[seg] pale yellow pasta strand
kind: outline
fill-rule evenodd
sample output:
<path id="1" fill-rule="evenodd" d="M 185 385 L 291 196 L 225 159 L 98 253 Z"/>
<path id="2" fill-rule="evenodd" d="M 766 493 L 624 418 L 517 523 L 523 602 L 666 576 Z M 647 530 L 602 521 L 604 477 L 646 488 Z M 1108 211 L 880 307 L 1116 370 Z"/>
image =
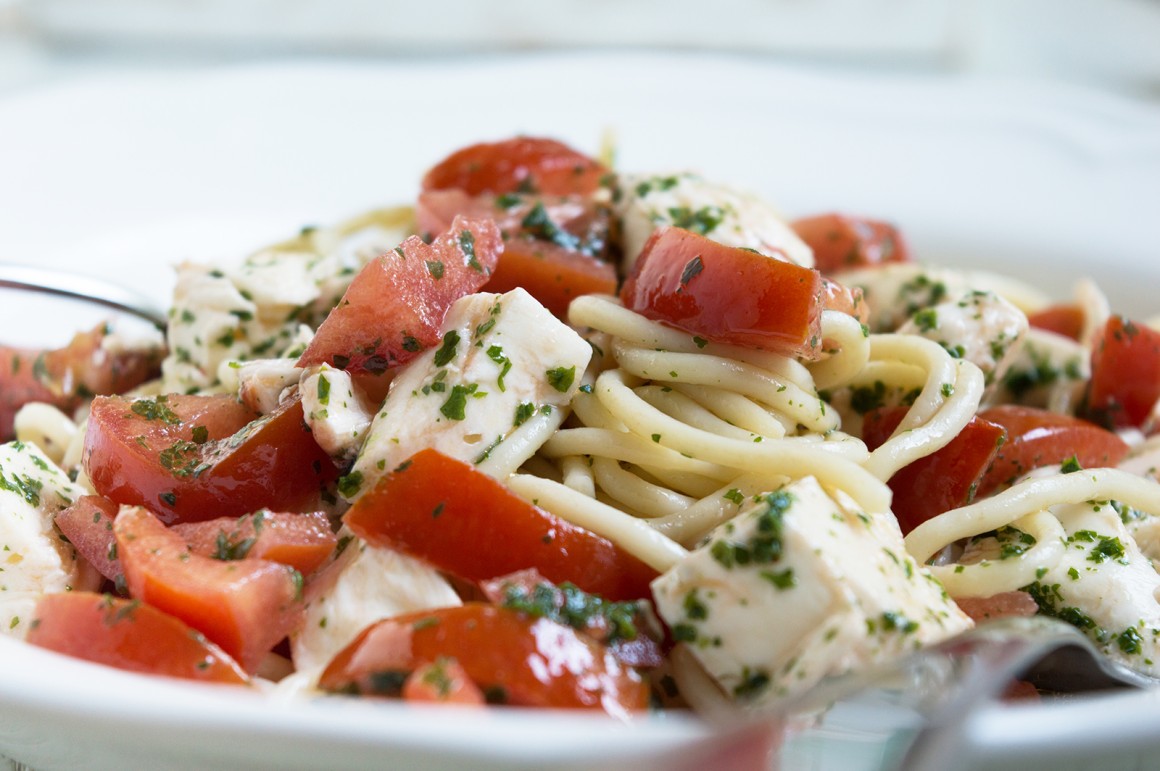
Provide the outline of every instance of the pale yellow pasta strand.
<path id="1" fill-rule="evenodd" d="M 1062 558 L 1066 547 L 1065 542 L 1066 534 L 1060 521 L 1047 510 L 1028 514 L 1014 521 L 1012 526 L 1034 537 L 1036 543 L 1024 553 L 997 560 L 984 560 L 975 564 L 954 564 L 931 566 L 930 570 L 952 597 L 988 597 L 1002 592 L 1015 591 L 1037 580 L 1037 571 L 1054 567 Z"/>
<path id="2" fill-rule="evenodd" d="M 831 389 L 847 383 L 863 369 L 870 357 L 870 346 L 867 331 L 858 320 L 843 312 L 826 310 L 822 312 L 821 334 L 828 344 L 832 343 L 838 345 L 838 352 L 825 360 L 808 366 L 816 389 Z"/>

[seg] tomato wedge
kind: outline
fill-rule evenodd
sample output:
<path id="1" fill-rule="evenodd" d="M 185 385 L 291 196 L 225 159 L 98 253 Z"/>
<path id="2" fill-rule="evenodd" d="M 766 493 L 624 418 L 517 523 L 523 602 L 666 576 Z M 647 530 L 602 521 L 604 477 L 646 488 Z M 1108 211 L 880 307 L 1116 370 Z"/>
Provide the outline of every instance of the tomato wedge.
<path id="1" fill-rule="evenodd" d="M 1074 457 L 1081 468 L 1116 466 L 1129 451 L 1128 445 L 1114 433 L 1085 420 L 1032 407 L 1012 405 L 1002 405 L 979 412 L 979 417 L 1002 426 L 1007 430 L 1007 438 L 978 487 L 978 496 L 984 496 L 1012 484 L 1015 479 L 1036 468 L 1059 465 Z"/>
<path id="2" fill-rule="evenodd" d="M 611 294 L 617 290 L 616 268 L 608 259 L 610 211 L 592 201 L 576 197 L 515 195 L 496 196 L 487 194 L 471 197 L 461 190 L 439 190 L 421 193 L 417 207 L 417 219 L 421 229 L 438 233 L 457 214 L 473 217 L 491 217 L 497 222 L 504 239 L 504 249 L 494 273 L 484 288 L 489 292 L 504 293 L 518 286 L 524 288 L 557 317 L 565 318 L 569 303 L 577 296 L 596 293 Z"/>
<path id="3" fill-rule="evenodd" d="M 441 658 L 432 663 L 419 666 L 404 682 L 401 695 L 405 700 L 470 705 L 485 705 L 485 697 L 482 691 L 471 681 L 463 667 L 454 659 Z"/>
<path id="4" fill-rule="evenodd" d="M 303 368 L 325 363 L 347 371 L 378 374 L 414 358 L 440 340 L 439 329 L 449 307 L 458 298 L 481 289 L 494 270 L 503 246 L 499 231 L 493 222 L 456 217 L 449 228 L 428 245 L 415 235 L 407 239 L 400 246 L 368 263 L 350 284 L 342 298 L 319 327 L 309 346 L 296 363 Z"/>
<path id="5" fill-rule="evenodd" d="M 377 622 L 366 629 L 325 668 L 318 685 L 324 690 L 397 697 L 411 672 L 442 658 L 454 658 L 491 702 L 517 706 L 601 709 L 616 715 L 647 708 L 649 690 L 638 673 L 619 664 L 603 646 L 581 636 L 569 627 L 544 618 L 531 618 L 517 611 L 473 602 L 462 606 L 410 614 Z"/>
<path id="6" fill-rule="evenodd" d="M 422 190 L 461 189 L 471 195 L 486 193 L 500 194 L 522 192 L 542 193 L 551 195 L 590 194 L 597 190 L 609 170 L 593 159 L 556 140 L 521 136 L 493 143 L 479 143 L 460 149 L 434 166 L 424 177 L 422 183 Z"/>
<path id="7" fill-rule="evenodd" d="M 518 497 L 499 482 L 471 466 L 427 448 L 411 457 L 359 498 L 345 516 L 345 522 L 353 532 L 371 544 L 397 549 L 462 579 L 478 582 L 533 567 L 553 583 L 572 582 L 583 590 L 610 600 L 649 598 L 649 583 L 658 573 L 601 536 L 568 523 Z"/>
<path id="8" fill-rule="evenodd" d="M 260 418 L 228 396 L 172 396 L 132 400 L 119 397 L 99 397 L 93 401 L 82 461 L 96 492 L 120 504 L 146 506 L 158 514 L 166 524 L 250 513 L 265 506 L 289 512 L 316 508 L 320 488 L 337 478 L 338 470 L 309 434 L 298 399 L 287 403 L 273 413 Z"/>
<path id="9" fill-rule="evenodd" d="M 45 595 L 38 603 L 34 620 L 27 635 L 27 642 L 70 656 L 134 672 L 209 682 L 248 684 L 249 678 L 224 651 L 178 619 L 137 600 L 128 600 L 87 592 L 68 592 Z"/>
<path id="10" fill-rule="evenodd" d="M 976 415 L 947 446 L 904 467 L 894 474 L 888 483 L 893 493 L 892 509 L 904 535 L 923 522 L 948 510 L 965 505 L 974 499 L 978 485 L 995 457 L 1005 437 L 1005 428 Z M 880 446 L 888 439 L 908 411 L 904 406 L 873 409 L 864 416 L 863 439 L 871 450 Z"/>
<path id="11" fill-rule="evenodd" d="M 81 556 L 87 560 L 101 575 L 115 582 L 122 573 L 113 530 L 113 523 L 117 515 L 118 505 L 103 496 L 85 495 L 77 499 L 73 505 L 57 513 L 54 517 L 54 523 Z"/>
<path id="12" fill-rule="evenodd" d="M 625 306 L 647 317 L 674 326 L 710 340 L 809 358 L 821 356 L 820 326 L 822 283 L 819 272 L 743 249 L 726 246 L 684 229 L 666 227 L 657 229 L 646 243 L 619 295 Z"/>
<path id="13" fill-rule="evenodd" d="M 268 560 L 292 567 L 307 576 L 323 564 L 337 546 L 337 537 L 331 530 L 326 515 L 321 512 L 296 513 L 262 510 L 238 518 L 222 518 L 201 522 L 175 524 L 171 530 L 183 539 L 193 553 L 221 560 L 252 559 Z"/>
<path id="14" fill-rule="evenodd" d="M 1092 371 L 1086 417 L 1110 429 L 1144 426 L 1160 396 L 1160 333 L 1145 326 L 1134 323 L 1119 316 L 1109 318 L 1100 334 L 1094 340 L 1092 354 Z"/>
<path id="15" fill-rule="evenodd" d="M 121 509 L 114 523 L 119 555 L 131 596 L 180 619 L 204 634 L 239 662 L 246 671 L 254 671 L 267 652 L 297 626 L 303 613 L 302 576 L 291 568 L 271 561 L 252 559 L 228 562 L 192 554 L 181 537 L 167 528 L 152 514 L 142 507 L 126 507 Z"/>
<path id="16" fill-rule="evenodd" d="M 835 213 L 830 213 L 796 220 L 790 224 L 793 229 L 813 250 L 816 268 L 824 273 L 834 273 L 849 269 L 872 266 L 895 262 L 908 262 L 912 259 L 906 243 L 898 229 L 892 224 L 882 221 Z"/>
<path id="17" fill-rule="evenodd" d="M 76 334 L 66 347 L 54 350 L 24 349 L 0 346 L 0 442 L 12 437 L 14 416 L 21 407 L 32 401 L 49 403 L 65 411 L 71 411 L 81 404 L 85 398 L 98 394 L 121 393 L 134 387 L 157 374 L 162 354 L 160 350 L 130 349 L 110 352 L 101 345 L 108 332 L 103 323 L 92 330 Z"/>
<path id="18" fill-rule="evenodd" d="M 1085 319 L 1082 309 L 1072 304 L 1061 304 L 1048 307 L 1028 315 L 1028 322 L 1031 327 L 1056 333 L 1074 340 L 1078 340 L 1082 332 Z"/>

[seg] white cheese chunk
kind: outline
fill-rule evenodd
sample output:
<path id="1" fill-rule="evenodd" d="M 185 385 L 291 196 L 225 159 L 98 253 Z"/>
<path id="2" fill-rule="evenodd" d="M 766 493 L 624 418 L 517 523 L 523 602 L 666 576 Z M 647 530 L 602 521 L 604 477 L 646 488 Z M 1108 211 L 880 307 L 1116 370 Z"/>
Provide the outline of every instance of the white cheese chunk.
<path id="1" fill-rule="evenodd" d="M 390 549 L 371 546 L 355 538 L 349 542 L 338 559 L 313 578 L 307 592 L 307 605 L 303 626 L 291 636 L 291 650 L 296 669 L 316 675 L 366 627 L 378 620 L 416 611 L 461 605 L 459 597 L 439 573 L 422 562 Z"/>
<path id="2" fill-rule="evenodd" d="M 667 176 L 626 176 L 622 178 L 620 194 L 615 210 L 622 223 L 622 245 L 626 271 L 631 268 L 648 238 L 658 227 L 674 225 L 697 232 L 727 246 L 750 248 L 767 255 L 781 254 L 790 261 L 806 267 L 813 267 L 813 251 L 800 239 L 775 208 L 753 195 L 706 181 L 694 174 L 681 173 Z"/>
<path id="3" fill-rule="evenodd" d="M 950 636 L 972 625 L 928 572 L 907 555 L 898 527 L 891 516 L 860 513 L 846 495 L 829 496 L 811 476 L 765 496 L 709 535 L 707 542 L 651 584 L 659 613 L 724 690 L 744 705 L 757 707 L 806 690 L 823 677 L 874 664 Z"/>
<path id="4" fill-rule="evenodd" d="M 946 302 L 940 302 L 917 311 L 897 330 L 901 334 L 909 334 L 924 337 L 938 343 L 954 357 L 972 362 L 981 369 L 988 384 L 1001 379 L 1017 356 L 1029 327 L 1026 315 L 1009 302 L 990 291 L 971 290 Z"/>
<path id="5" fill-rule="evenodd" d="M 41 594 L 96 588 L 99 577 L 77 554 L 53 525 L 53 516 L 87 491 L 74 483 L 35 446 L 21 442 L 0 444 L 0 613 L 0 632 L 22 636 L 26 630 L 27 611 Z"/>
<path id="6" fill-rule="evenodd" d="M 296 366 L 296 360 L 288 358 L 260 359 L 239 363 L 236 369 L 236 374 L 238 398 L 243 404 L 264 415 L 274 412 L 282 402 L 288 389 L 297 386 L 303 375 L 303 369 Z"/>
<path id="7" fill-rule="evenodd" d="M 299 387 L 305 420 L 319 446 L 344 466 L 354 459 L 365 439 L 374 414 L 374 408 L 357 389 L 348 373 L 323 364 L 303 371 Z"/>
<path id="8" fill-rule="evenodd" d="M 559 424 L 580 382 L 593 350 L 573 329 L 558 320 L 522 288 L 501 295 L 482 293 L 462 297 L 452 305 L 442 326 L 442 345 L 419 356 L 398 372 L 352 470 L 364 490 L 419 450 L 430 447 L 459 460 L 482 465 L 503 441 L 515 441 L 520 428 L 534 419 Z M 522 437 L 517 464 L 534 454 L 539 445 Z M 536 433 L 546 439 L 549 432 Z"/>
<path id="9" fill-rule="evenodd" d="M 1028 589 L 1044 613 L 1060 617 L 1084 631 L 1107 656 L 1154 676 L 1160 676 L 1160 602 L 1156 599 L 1160 588 L 1160 576 L 1140 549 L 1123 522 L 1120 511 L 1109 503 L 1089 503 L 1059 506 L 1052 510 L 1063 525 L 1066 546 L 1062 560 L 1048 570 Z"/>

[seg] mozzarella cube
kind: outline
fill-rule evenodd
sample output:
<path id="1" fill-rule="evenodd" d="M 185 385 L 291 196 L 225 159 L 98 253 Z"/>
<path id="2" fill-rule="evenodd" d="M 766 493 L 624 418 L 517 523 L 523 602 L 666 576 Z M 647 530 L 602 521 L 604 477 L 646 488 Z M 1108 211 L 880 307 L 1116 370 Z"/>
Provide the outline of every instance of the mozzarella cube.
<path id="1" fill-rule="evenodd" d="M 373 408 L 357 390 L 349 373 L 324 364 L 303 371 L 299 389 L 301 395 L 305 421 L 310 428 L 314 439 L 330 456 L 345 465 L 354 459 L 365 438 L 373 417 Z"/>

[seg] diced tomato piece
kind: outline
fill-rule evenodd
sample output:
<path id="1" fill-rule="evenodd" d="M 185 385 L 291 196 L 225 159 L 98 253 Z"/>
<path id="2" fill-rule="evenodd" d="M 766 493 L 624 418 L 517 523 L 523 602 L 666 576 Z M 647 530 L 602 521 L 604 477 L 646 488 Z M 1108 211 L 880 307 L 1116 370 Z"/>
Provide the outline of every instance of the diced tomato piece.
<path id="1" fill-rule="evenodd" d="M 1116 466 L 1130 449 L 1118 435 L 1085 420 L 1032 407 L 1012 405 L 1002 405 L 979 412 L 979 417 L 1002 426 L 1007 430 L 1007 438 L 978 487 L 978 496 L 984 496 L 1013 483 L 1015 479 L 1036 468 L 1059 465 L 1073 457 L 1082 468 Z"/>
<path id="2" fill-rule="evenodd" d="M 648 584 L 658 573 L 605 538 L 571 524 L 519 498 L 498 481 L 464 463 L 427 448 L 411 457 L 359 498 L 344 517 L 349 529 L 370 543 L 398 549 L 462 579 L 477 582 L 532 567 L 555 583 L 570 581 L 586 591 L 611 600 L 635 599 L 650 596 Z"/>
<path id="3" fill-rule="evenodd" d="M 73 505 L 57 513 L 54 517 L 54 522 L 80 555 L 85 559 L 105 578 L 116 581 L 122 572 L 117 553 L 116 542 L 113 531 L 113 523 L 117 515 L 118 505 L 103 496 L 85 495 L 77 499 Z"/>
<path id="4" fill-rule="evenodd" d="M 422 190 L 462 189 L 472 196 L 482 193 L 503 194 L 521 192 L 542 193 L 551 195 L 590 194 L 597 190 L 608 170 L 593 159 L 555 140 L 531 137 L 517 137 L 499 142 L 475 144 L 457 151 L 434 166 L 423 178 Z"/>
<path id="5" fill-rule="evenodd" d="M 816 268 L 824 273 L 834 273 L 854 268 L 873 266 L 889 263 L 911 261 L 909 250 L 901 234 L 895 226 L 887 222 L 841 214 L 833 213 L 795 220 L 790 226 L 813 250 Z"/>
<path id="6" fill-rule="evenodd" d="M 419 198 L 416 215 L 421 229 L 439 232 L 456 215 L 495 218 L 504 239 L 504 249 L 494 274 L 483 289 L 500 294 L 521 286 L 558 317 L 565 318 L 570 301 L 579 295 L 596 293 L 611 294 L 617 290 L 616 268 L 608 259 L 610 211 L 592 201 L 575 197 L 543 196 L 496 196 L 488 194 L 471 197 L 461 190 L 437 190 L 423 193 Z"/>
<path id="7" fill-rule="evenodd" d="M 38 603 L 27 637 L 27 642 L 70 656 L 135 672 L 209 682 L 247 684 L 249 679 L 229 655 L 180 620 L 137 600 L 128 600 L 86 592 L 68 592 L 45 595 Z"/>
<path id="8" fill-rule="evenodd" d="M 990 466 L 1004 440 L 1005 429 L 976 415 L 947 446 L 904 467 L 894 474 L 888 483 L 893 493 L 892 509 L 904 534 L 908 533 L 920 524 L 946 511 L 970 503 L 984 474 Z M 906 407 L 886 407 L 867 412 L 863 427 L 863 439 L 872 451 L 886 442 L 907 412 Z"/>
<path id="9" fill-rule="evenodd" d="M 647 708 L 649 690 L 635 670 L 622 667 L 606 649 L 563 625 L 544 618 L 532 618 L 516 611 L 484 604 L 472 603 L 463 606 L 409 614 L 377 622 L 366 629 L 325 668 L 318 685 L 325 690 L 397 697 L 410 673 L 441 658 L 454 658 L 490 701 L 518 706 L 602 709 L 616 715 Z"/>
<path id="10" fill-rule="evenodd" d="M 1027 592 L 1019 591 L 1009 591 L 986 597 L 955 598 L 955 604 L 977 623 L 992 619 L 1006 617 L 1027 617 L 1035 615 L 1038 611 L 1038 606 L 1032 597 Z"/>
<path id="11" fill-rule="evenodd" d="M 147 506 L 166 522 L 197 521 L 252 512 L 266 506 L 287 512 L 316 509 L 320 489 L 338 477 L 338 470 L 314 440 L 303 419 L 301 402 L 295 398 L 270 415 L 259 417 L 229 396 L 171 396 L 143 400 L 104 396 L 93 401 L 85 442 L 84 467 L 98 493 L 120 504 Z"/>
<path id="12" fill-rule="evenodd" d="M 1092 374 L 1087 406 L 1087 417 L 1109 428 L 1142 427 L 1148 419 L 1160 396 L 1160 332 L 1113 315 L 1106 323 L 1104 328 L 1094 341 L 1092 353 Z"/>
<path id="13" fill-rule="evenodd" d="M 1072 304 L 1062 304 L 1048 307 L 1028 315 L 1028 321 L 1031 327 L 1056 333 L 1074 340 L 1078 340 L 1082 332 L 1085 319 L 1082 309 Z"/>
<path id="14" fill-rule="evenodd" d="M 863 290 L 858 287 L 848 287 L 824 276 L 822 282 L 822 304 L 824 310 L 835 310 L 851 316 L 858 320 L 861 324 L 867 324 L 870 317 L 870 307 L 865 303 Z"/>
<path id="15" fill-rule="evenodd" d="M 262 510 L 239 518 L 220 518 L 208 521 L 175 524 L 171 530 L 181 537 L 193 553 L 222 560 L 249 559 L 264 559 L 292 567 L 307 576 L 318 568 L 333 552 L 337 544 L 337 537 L 331 530 L 326 515 L 321 512 L 296 513 Z"/>
<path id="16" fill-rule="evenodd" d="M 458 218 L 429 245 L 414 235 L 397 247 L 367 264 L 348 287 L 341 300 L 322 323 L 297 364 L 302 368 L 327 363 L 343 370 L 378 374 L 410 360 L 440 341 L 439 330 L 447 311 L 454 301 L 483 287 L 494 270 L 503 247 L 499 230 L 492 221 Z"/>
<path id="17" fill-rule="evenodd" d="M 267 652 L 297 626 L 303 613 L 302 575 L 285 565 L 264 560 L 221 561 L 191 553 L 181 536 L 167 528 L 152 514 L 142 507 L 121 508 L 114 525 L 119 553 L 130 595 L 184 621 L 220 646 L 250 672 L 254 671 Z"/>
<path id="18" fill-rule="evenodd" d="M 0 346 L 0 441 L 5 441 L 13 435 L 13 420 L 16 413 L 23 405 L 33 401 L 49 403 L 67 412 L 79 406 L 85 398 L 98 394 L 112 394 L 126 391 L 157 375 L 163 350 L 132 349 L 112 351 L 104 350 L 101 343 L 107 335 L 105 324 L 89 331 L 78 333 L 65 348 L 53 350 L 35 350 Z"/>
<path id="19" fill-rule="evenodd" d="M 411 701 L 454 703 L 466 705 L 485 705 L 485 697 L 482 691 L 471 681 L 463 667 L 454 659 L 441 658 L 432 663 L 421 665 L 407 678 L 403 685 L 401 694 L 404 699 Z"/>
<path id="20" fill-rule="evenodd" d="M 657 229 L 645 245 L 619 295 L 625 306 L 651 319 L 658 320 L 710 340 L 815 359 L 821 353 L 820 327 L 822 284 L 819 272 L 746 250 L 722 245 L 684 229 L 666 227 Z"/>

